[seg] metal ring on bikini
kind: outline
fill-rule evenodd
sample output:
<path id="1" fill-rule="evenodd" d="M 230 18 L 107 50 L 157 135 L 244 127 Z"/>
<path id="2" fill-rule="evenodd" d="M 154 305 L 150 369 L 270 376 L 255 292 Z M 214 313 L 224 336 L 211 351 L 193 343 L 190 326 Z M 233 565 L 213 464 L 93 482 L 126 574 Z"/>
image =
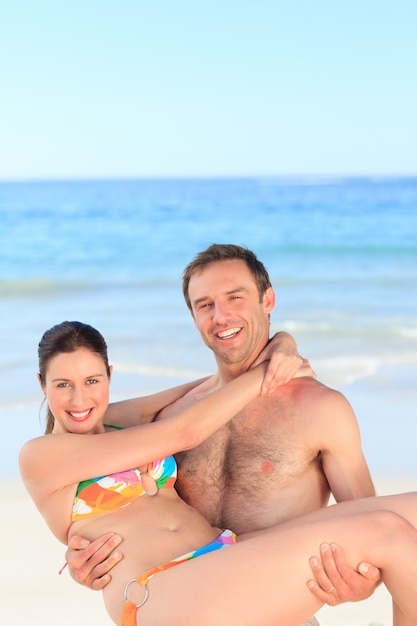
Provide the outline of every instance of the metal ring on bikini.
<path id="1" fill-rule="evenodd" d="M 145 596 L 143 600 L 138 604 L 136 604 L 136 608 L 140 608 L 141 607 L 145 604 L 147 600 L 149 595 L 149 591 L 146 582 L 145 584 L 139 583 L 144 589 L 145 591 Z M 137 582 L 136 578 L 129 580 L 128 582 L 125 586 L 123 596 L 124 594 L 124 599 L 126 602 L 129 601 L 127 596 L 127 592 L 129 587 L 132 583 Z"/>

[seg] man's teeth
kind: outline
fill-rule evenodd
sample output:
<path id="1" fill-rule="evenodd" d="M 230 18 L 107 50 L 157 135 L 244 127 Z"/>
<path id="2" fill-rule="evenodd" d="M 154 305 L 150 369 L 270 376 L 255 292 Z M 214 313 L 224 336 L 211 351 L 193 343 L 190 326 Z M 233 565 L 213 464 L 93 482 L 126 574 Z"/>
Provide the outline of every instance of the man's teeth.
<path id="1" fill-rule="evenodd" d="M 236 327 L 222 332 L 219 332 L 218 335 L 221 338 L 225 338 L 230 337 L 236 334 L 240 331 L 240 327 Z"/>
<path id="2" fill-rule="evenodd" d="M 76 419 L 80 419 L 85 417 L 90 413 L 90 409 L 83 412 L 78 413 L 74 412 L 69 412 L 71 416 L 75 418 Z"/>

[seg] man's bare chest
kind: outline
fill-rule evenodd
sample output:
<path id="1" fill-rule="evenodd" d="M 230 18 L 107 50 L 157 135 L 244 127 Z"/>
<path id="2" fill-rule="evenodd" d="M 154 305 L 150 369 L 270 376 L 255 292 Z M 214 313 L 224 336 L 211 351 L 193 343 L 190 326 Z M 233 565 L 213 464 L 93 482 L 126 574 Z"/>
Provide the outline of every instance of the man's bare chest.
<path id="1" fill-rule="evenodd" d="M 180 489 L 183 483 L 204 486 L 206 490 L 214 489 L 219 492 L 227 489 L 232 490 L 267 489 L 271 484 L 277 487 L 286 485 L 288 481 L 294 481 L 296 477 L 303 474 L 317 456 L 317 452 L 312 446 L 301 429 L 284 416 L 278 419 L 275 414 L 258 416 L 252 413 L 242 413 L 196 448 L 177 455 L 179 473 Z"/>

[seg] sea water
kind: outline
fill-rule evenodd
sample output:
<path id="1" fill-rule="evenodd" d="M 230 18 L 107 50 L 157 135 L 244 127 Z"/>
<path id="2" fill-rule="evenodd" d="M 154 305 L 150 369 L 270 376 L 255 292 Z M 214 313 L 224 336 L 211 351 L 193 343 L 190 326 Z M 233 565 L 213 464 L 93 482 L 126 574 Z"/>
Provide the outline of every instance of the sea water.
<path id="1" fill-rule="evenodd" d="M 200 339 L 181 295 L 181 273 L 196 253 L 212 243 L 234 243 L 250 247 L 267 266 L 278 298 L 272 317 L 272 330 L 285 329 L 295 336 L 301 353 L 309 358 L 321 382 L 341 390 L 351 402 L 361 427 L 364 450 L 373 473 L 385 475 L 417 474 L 417 178 L 367 179 L 256 178 L 252 179 L 195 179 L 20 182 L 0 183 L 0 293 L 1 327 L 0 350 L 0 414 L 3 428 L 0 476 L 17 475 L 17 452 L 25 440 L 43 432 L 39 411 L 42 397 L 36 379 L 38 342 L 45 329 L 64 320 L 80 320 L 96 326 L 105 336 L 115 372 L 112 384 L 112 400 L 151 392 L 215 371 L 213 356 Z"/>

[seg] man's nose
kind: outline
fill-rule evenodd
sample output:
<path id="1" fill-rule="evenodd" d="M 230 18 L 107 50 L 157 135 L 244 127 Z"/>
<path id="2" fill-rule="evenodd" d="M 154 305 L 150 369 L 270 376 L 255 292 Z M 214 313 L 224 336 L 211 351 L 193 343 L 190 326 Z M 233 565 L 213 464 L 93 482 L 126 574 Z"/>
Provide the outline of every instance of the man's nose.
<path id="1" fill-rule="evenodd" d="M 227 305 L 224 303 L 215 302 L 213 309 L 213 321 L 218 324 L 220 324 L 223 322 L 227 319 L 228 311 Z"/>

